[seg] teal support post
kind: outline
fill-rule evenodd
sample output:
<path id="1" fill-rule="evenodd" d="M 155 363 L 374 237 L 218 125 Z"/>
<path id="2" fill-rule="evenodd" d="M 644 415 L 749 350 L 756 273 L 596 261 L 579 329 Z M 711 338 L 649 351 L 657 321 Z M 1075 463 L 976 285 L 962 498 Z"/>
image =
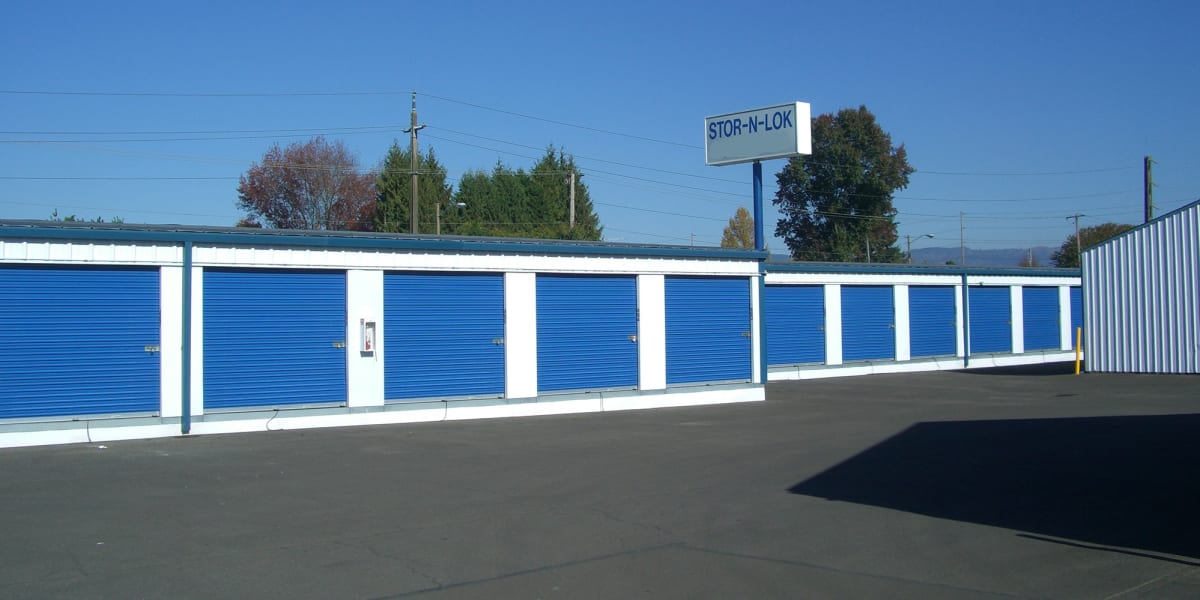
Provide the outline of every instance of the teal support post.
<path id="1" fill-rule="evenodd" d="M 193 245 L 191 240 L 184 242 L 183 255 L 182 341 L 181 390 L 182 409 L 181 420 L 181 433 L 185 435 L 190 433 L 191 421 L 191 360 L 192 306 L 192 255 Z"/>

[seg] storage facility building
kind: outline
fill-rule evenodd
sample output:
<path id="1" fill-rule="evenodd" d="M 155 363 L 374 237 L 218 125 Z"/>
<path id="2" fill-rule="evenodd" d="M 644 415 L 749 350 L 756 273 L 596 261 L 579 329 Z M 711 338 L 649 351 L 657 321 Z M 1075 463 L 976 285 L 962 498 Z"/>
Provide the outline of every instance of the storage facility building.
<path id="1" fill-rule="evenodd" d="M 770 264 L 764 252 L 670 246 L 333 232 L 0 221 L 0 447 L 229 432 L 587 412 L 764 400 L 766 380 L 1018 364 L 1069 359 L 1080 278 L 1073 271 L 829 264 Z"/>
<path id="2" fill-rule="evenodd" d="M 1082 277 L 1084 298 L 1086 367 L 1089 372 L 1200 374 L 1200 200 L 1085 250 L 1082 259 Z"/>
<path id="3" fill-rule="evenodd" d="M 769 380 L 802 379 L 833 376 L 1019 365 L 1074 360 L 1074 343 L 1072 332 L 1080 320 L 1079 276 L 1077 270 L 1025 268 L 975 268 L 881 264 L 768 263 L 765 267 L 764 309 Z"/>

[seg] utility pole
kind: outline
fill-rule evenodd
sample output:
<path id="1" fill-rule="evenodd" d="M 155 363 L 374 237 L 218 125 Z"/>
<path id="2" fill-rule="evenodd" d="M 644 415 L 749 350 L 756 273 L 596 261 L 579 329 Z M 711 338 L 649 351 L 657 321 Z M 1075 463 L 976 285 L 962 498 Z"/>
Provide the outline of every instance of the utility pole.
<path id="1" fill-rule="evenodd" d="M 1151 156 L 1144 156 L 1144 223 L 1153 219 L 1153 192 L 1152 167 L 1153 161 Z"/>
<path id="2" fill-rule="evenodd" d="M 1075 223 L 1075 232 L 1077 251 L 1077 262 L 1080 269 L 1082 265 L 1081 242 L 1079 234 L 1079 218 L 1087 215 L 1079 214 L 1078 213 L 1071 216 L 1065 217 L 1069 220 L 1074 219 Z"/>
<path id="3" fill-rule="evenodd" d="M 962 266 L 966 266 L 965 253 L 965 236 L 964 217 L 964 213 L 960 210 L 960 263 Z"/>
<path id="4" fill-rule="evenodd" d="M 411 153 L 410 169 L 411 179 L 411 222 L 410 233 L 415 234 L 419 233 L 418 218 L 418 169 L 419 161 L 417 132 L 425 126 L 417 124 L 416 92 L 412 91 L 411 127 L 403 132 L 410 133 Z"/>
<path id="5" fill-rule="evenodd" d="M 575 224 L 575 185 L 576 175 L 573 169 L 569 174 L 569 219 L 570 227 L 573 231 Z"/>
<path id="6" fill-rule="evenodd" d="M 871 262 L 871 251 L 869 238 L 865 238 L 866 248 L 866 253 L 867 263 L 870 264 Z"/>

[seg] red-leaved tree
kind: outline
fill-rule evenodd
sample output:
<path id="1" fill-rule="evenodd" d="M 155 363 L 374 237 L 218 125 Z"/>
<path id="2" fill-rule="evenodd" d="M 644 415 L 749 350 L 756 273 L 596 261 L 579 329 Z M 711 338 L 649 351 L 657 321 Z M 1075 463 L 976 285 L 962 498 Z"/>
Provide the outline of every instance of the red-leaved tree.
<path id="1" fill-rule="evenodd" d="M 369 230 L 372 226 L 375 201 L 374 174 L 359 172 L 356 159 L 341 141 L 328 142 L 321 136 L 305 142 L 296 142 L 282 149 L 276 144 L 265 153 L 261 164 L 255 164 L 239 179 L 237 207 L 246 212 L 245 222 L 261 222 L 264 226 L 285 229 L 330 230 Z"/>

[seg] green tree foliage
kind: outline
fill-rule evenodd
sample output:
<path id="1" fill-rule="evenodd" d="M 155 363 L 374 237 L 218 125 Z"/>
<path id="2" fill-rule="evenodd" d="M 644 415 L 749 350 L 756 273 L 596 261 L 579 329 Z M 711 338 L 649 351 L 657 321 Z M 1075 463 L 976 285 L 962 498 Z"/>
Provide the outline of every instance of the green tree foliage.
<path id="1" fill-rule="evenodd" d="M 551 146 L 531 170 L 514 169 L 498 163 L 491 172 L 473 171 L 463 174 L 453 201 L 465 205 L 443 219 L 442 231 L 466 235 L 583 240 L 601 240 L 602 227 L 594 210 L 584 178 L 571 157 Z M 575 227 L 570 224 L 570 173 L 575 173 Z"/>
<path id="2" fill-rule="evenodd" d="M 49 221 L 64 222 L 93 223 L 101 224 L 106 222 L 103 217 L 96 217 L 92 219 L 81 218 L 73 214 L 65 216 L 59 216 L 57 209 L 53 209 Z M 124 220 L 119 217 L 113 217 L 108 222 L 112 224 L 123 224 Z"/>
<path id="3" fill-rule="evenodd" d="M 1134 227 L 1128 224 L 1119 224 L 1110 222 L 1090 227 L 1080 228 L 1078 238 L 1080 243 L 1077 247 L 1076 234 L 1069 235 L 1060 248 L 1051 255 L 1051 259 L 1058 268 L 1080 268 L 1079 248 L 1085 249 L 1131 229 Z"/>
<path id="4" fill-rule="evenodd" d="M 739 207 L 724 229 L 720 245 L 723 248 L 754 249 L 754 221 L 748 210 L 744 207 Z"/>
<path id="5" fill-rule="evenodd" d="M 905 146 L 893 146 L 890 135 L 877 124 L 875 117 L 864 105 L 856 109 L 844 109 L 835 114 L 820 115 L 812 120 L 812 155 L 791 158 L 777 177 L 779 190 L 773 201 L 783 214 L 776 228 L 795 260 L 867 261 L 869 251 L 871 262 L 903 262 L 905 256 L 895 245 L 897 241 L 896 210 L 893 204 L 894 193 L 907 187 L 913 168 L 908 164 Z"/>
<path id="6" fill-rule="evenodd" d="M 374 226 L 377 231 L 411 233 L 411 150 L 394 142 L 386 154 L 375 182 L 376 198 L 376 208 L 374 216 Z M 448 214 L 453 191 L 447 183 L 447 173 L 445 167 L 439 163 L 432 148 L 427 148 L 425 154 L 418 157 L 418 224 L 420 233 L 433 233 L 436 227 L 438 204 L 440 204 L 443 216 Z M 443 219 L 442 233 L 454 232 L 453 227 L 447 227 L 448 223 Z"/>
<path id="7" fill-rule="evenodd" d="M 247 213 L 242 221 L 276 228 L 318 230 L 370 230 L 375 200 L 373 175 L 359 173 L 356 159 L 341 141 L 329 142 L 319 136 L 306 142 L 296 142 L 282 149 L 277 143 L 265 153 L 262 162 L 254 164 L 239 180 L 237 206 Z"/>

